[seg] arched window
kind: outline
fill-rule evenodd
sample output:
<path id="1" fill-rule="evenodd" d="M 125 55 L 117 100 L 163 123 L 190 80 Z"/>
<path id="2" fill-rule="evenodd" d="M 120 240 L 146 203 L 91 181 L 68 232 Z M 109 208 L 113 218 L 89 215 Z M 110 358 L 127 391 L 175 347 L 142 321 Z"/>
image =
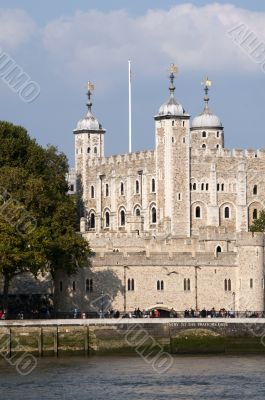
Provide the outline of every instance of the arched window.
<path id="1" fill-rule="evenodd" d="M 139 182 L 140 181 L 136 180 L 135 184 L 135 188 L 137 195 L 139 192 Z"/>
<path id="2" fill-rule="evenodd" d="M 75 281 L 73 281 L 72 286 L 73 291 L 77 290 L 76 289 L 76 285 Z"/>
<path id="3" fill-rule="evenodd" d="M 216 251 L 216 253 L 217 257 L 220 252 L 221 254 L 221 250 L 222 251 L 220 246 L 217 246 Z"/>
<path id="4" fill-rule="evenodd" d="M 160 281 L 158 279 L 157 284 L 157 290 L 160 290 Z"/>
<path id="5" fill-rule="evenodd" d="M 90 153 L 90 147 L 87 148 L 87 153 Z"/>
<path id="6" fill-rule="evenodd" d="M 97 154 L 97 147 L 94 147 L 94 154 Z"/>
<path id="7" fill-rule="evenodd" d="M 124 184 L 125 183 L 121 182 L 120 187 L 120 193 L 123 197 L 124 193 Z"/>
<path id="8" fill-rule="evenodd" d="M 161 290 L 164 290 L 164 281 L 162 280 L 160 284 L 161 288 Z"/>
<path id="9" fill-rule="evenodd" d="M 257 219 L 257 213 L 258 215 L 257 210 L 257 209 L 253 209 L 253 220 Z"/>
<path id="10" fill-rule="evenodd" d="M 134 291 L 134 279 L 132 279 L 131 282 L 131 290 Z"/>
<path id="11" fill-rule="evenodd" d="M 120 224 L 121 226 L 125 226 L 125 212 L 126 211 L 122 210 L 120 212 Z"/>
<path id="12" fill-rule="evenodd" d="M 172 126 L 174 126 L 174 121 L 172 121 Z"/>
<path id="13" fill-rule="evenodd" d="M 156 208 L 154 207 L 152 207 L 151 212 L 151 218 L 152 224 L 155 224 L 157 219 L 156 216 Z"/>
<path id="14" fill-rule="evenodd" d="M 139 217 L 140 215 L 140 209 L 137 207 L 135 210 L 135 215 Z"/>
<path id="15" fill-rule="evenodd" d="M 109 227 L 110 223 L 110 215 L 108 211 L 106 211 L 105 216 L 105 226 L 108 227 Z"/>
<path id="16" fill-rule="evenodd" d="M 219 138 L 219 131 L 216 132 L 216 137 Z"/>
<path id="17" fill-rule="evenodd" d="M 196 206 L 195 213 L 195 217 L 197 218 L 201 218 L 201 210 L 200 206 Z"/>
<path id="18" fill-rule="evenodd" d="M 128 291 L 132 290 L 131 289 L 131 281 L 132 280 L 128 279 L 127 284 Z"/>
<path id="19" fill-rule="evenodd" d="M 254 185 L 253 188 L 253 195 L 257 195 L 257 185 Z"/>
<path id="20" fill-rule="evenodd" d="M 109 195 L 109 185 L 107 184 L 106 183 L 105 192 L 106 197 L 110 196 Z"/>
<path id="21" fill-rule="evenodd" d="M 227 291 L 228 287 L 227 283 L 227 279 L 225 279 L 224 282 L 224 290 Z"/>
<path id="22" fill-rule="evenodd" d="M 156 179 L 152 178 L 152 192 L 154 193 L 156 191 L 155 184 L 155 180 Z"/>
<path id="23" fill-rule="evenodd" d="M 208 191 L 209 185 L 210 184 L 206 183 L 206 191 Z"/>
<path id="24" fill-rule="evenodd" d="M 193 187 L 192 185 L 193 190 L 196 190 L 196 183 L 193 183 Z"/>
<path id="25" fill-rule="evenodd" d="M 94 186 L 91 186 L 91 198 L 94 198 L 95 196 L 95 191 Z"/>
<path id="26" fill-rule="evenodd" d="M 204 144 L 206 143 L 202 144 L 202 148 L 206 149 L 206 144 Z"/>
<path id="27" fill-rule="evenodd" d="M 224 191 L 224 184 L 222 183 L 221 187 L 221 191 Z"/>
<path id="28" fill-rule="evenodd" d="M 228 291 L 231 291 L 231 279 L 228 279 Z"/>
<path id="29" fill-rule="evenodd" d="M 220 185 L 221 184 L 217 183 L 217 191 L 221 190 L 220 189 Z"/>
<path id="30" fill-rule="evenodd" d="M 219 149 L 219 144 L 218 145 L 217 143 L 216 148 Z"/>
<path id="31" fill-rule="evenodd" d="M 202 137 L 206 138 L 204 137 L 206 137 L 206 132 L 204 130 L 202 133 Z"/>
<path id="32" fill-rule="evenodd" d="M 89 218 L 89 228 L 94 229 L 95 227 L 95 216 L 94 212 L 91 212 Z"/>
<path id="33" fill-rule="evenodd" d="M 93 292 L 93 280 L 91 279 L 86 279 L 86 292 Z"/>
<path id="34" fill-rule="evenodd" d="M 225 219 L 229 219 L 230 217 L 230 211 L 229 207 L 225 207 L 224 210 L 224 217 Z"/>

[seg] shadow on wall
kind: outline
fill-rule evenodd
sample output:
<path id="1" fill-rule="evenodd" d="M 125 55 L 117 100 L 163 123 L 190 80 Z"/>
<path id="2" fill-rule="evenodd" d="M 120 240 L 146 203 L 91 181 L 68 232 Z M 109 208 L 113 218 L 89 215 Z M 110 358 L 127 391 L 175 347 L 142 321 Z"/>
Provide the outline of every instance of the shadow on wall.
<path id="1" fill-rule="evenodd" d="M 103 311 L 104 312 L 114 308 L 114 302 L 117 295 L 124 296 L 124 288 L 122 280 L 117 275 L 114 271 L 106 268 L 99 271 L 95 271 L 90 267 L 79 270 L 77 275 L 67 276 L 59 272 L 55 280 L 55 291 L 54 295 L 55 301 L 55 309 L 59 312 L 68 312 L 77 309 L 83 312 L 95 312 L 98 314 Z"/>

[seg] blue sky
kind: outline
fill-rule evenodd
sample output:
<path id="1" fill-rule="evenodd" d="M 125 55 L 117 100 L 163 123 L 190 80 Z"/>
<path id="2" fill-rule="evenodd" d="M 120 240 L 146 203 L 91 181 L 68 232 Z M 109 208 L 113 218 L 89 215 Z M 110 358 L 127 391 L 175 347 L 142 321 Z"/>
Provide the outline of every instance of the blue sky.
<path id="1" fill-rule="evenodd" d="M 67 154 L 72 165 L 74 156 L 72 131 L 86 110 L 85 84 L 90 79 L 96 87 L 93 99 L 93 111 L 106 130 L 105 151 L 106 155 L 128 152 L 127 59 L 132 58 L 133 134 L 133 150 L 154 148 L 154 117 L 159 107 L 168 98 L 168 65 L 174 61 L 180 69 L 176 82 L 176 98 L 193 117 L 202 110 L 202 79 L 207 73 L 214 83 L 210 92 L 210 107 L 222 120 L 225 130 L 226 147 L 247 148 L 265 148 L 265 136 L 263 120 L 265 100 L 265 74 L 246 50 L 235 44 L 226 32 L 240 24 L 247 25 L 260 43 L 265 43 L 265 2 L 259 0 L 222 2 L 200 1 L 183 2 L 166 0 L 102 1 L 54 1 L 38 2 L 34 0 L 14 1 L 0 0 L 0 48 L 11 56 L 29 76 L 40 85 L 40 95 L 34 102 L 27 104 L 0 79 L 1 119 L 8 120 L 26 127 L 31 135 L 44 145 L 50 143 L 55 145 Z"/>

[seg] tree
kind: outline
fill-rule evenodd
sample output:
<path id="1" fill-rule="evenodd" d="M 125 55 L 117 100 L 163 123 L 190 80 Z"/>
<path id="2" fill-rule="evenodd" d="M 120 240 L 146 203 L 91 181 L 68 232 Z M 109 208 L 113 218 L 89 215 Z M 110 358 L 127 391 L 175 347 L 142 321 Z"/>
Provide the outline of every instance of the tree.
<path id="1" fill-rule="evenodd" d="M 50 272 L 54 278 L 58 269 L 62 269 L 68 274 L 72 274 L 87 263 L 87 259 L 91 254 L 88 243 L 81 235 L 77 233 L 78 221 L 77 207 L 73 197 L 67 195 L 68 187 L 66 176 L 68 165 L 66 156 L 58 151 L 55 147 L 51 146 L 44 148 L 38 145 L 35 140 L 31 139 L 24 128 L 16 126 L 6 122 L 0 122 L 0 246 L 0 272 L 3 278 L 3 305 L 7 310 L 8 304 L 8 290 L 13 277 L 26 271 L 31 272 L 35 277 L 40 272 Z"/>
<path id="2" fill-rule="evenodd" d="M 259 215 L 259 218 L 255 220 L 254 221 L 252 225 L 250 227 L 250 231 L 253 232 L 265 232 L 265 210 L 262 210 Z"/>

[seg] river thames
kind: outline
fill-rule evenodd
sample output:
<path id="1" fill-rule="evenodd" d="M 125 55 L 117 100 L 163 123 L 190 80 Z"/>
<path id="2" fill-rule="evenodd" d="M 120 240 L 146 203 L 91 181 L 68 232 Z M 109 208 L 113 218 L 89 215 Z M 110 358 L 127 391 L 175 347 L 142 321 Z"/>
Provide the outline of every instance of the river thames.
<path id="1" fill-rule="evenodd" d="M 110 357 L 91 357 L 87 358 L 77 357 L 53 359 L 38 359 L 36 368 L 29 376 L 20 376 L 14 366 L 9 366 L 5 360 L 0 360 L 0 400 L 8 400 L 49 400 L 53 399 L 74 400 L 92 399 L 101 400 L 111 399 L 116 400 L 195 399 L 265 399 L 265 385 L 264 381 L 265 357 L 251 356 L 246 357 L 234 356 L 175 356 L 172 367 L 165 373 L 160 375 L 156 372 L 142 359 L 136 356 L 112 356 Z"/>

